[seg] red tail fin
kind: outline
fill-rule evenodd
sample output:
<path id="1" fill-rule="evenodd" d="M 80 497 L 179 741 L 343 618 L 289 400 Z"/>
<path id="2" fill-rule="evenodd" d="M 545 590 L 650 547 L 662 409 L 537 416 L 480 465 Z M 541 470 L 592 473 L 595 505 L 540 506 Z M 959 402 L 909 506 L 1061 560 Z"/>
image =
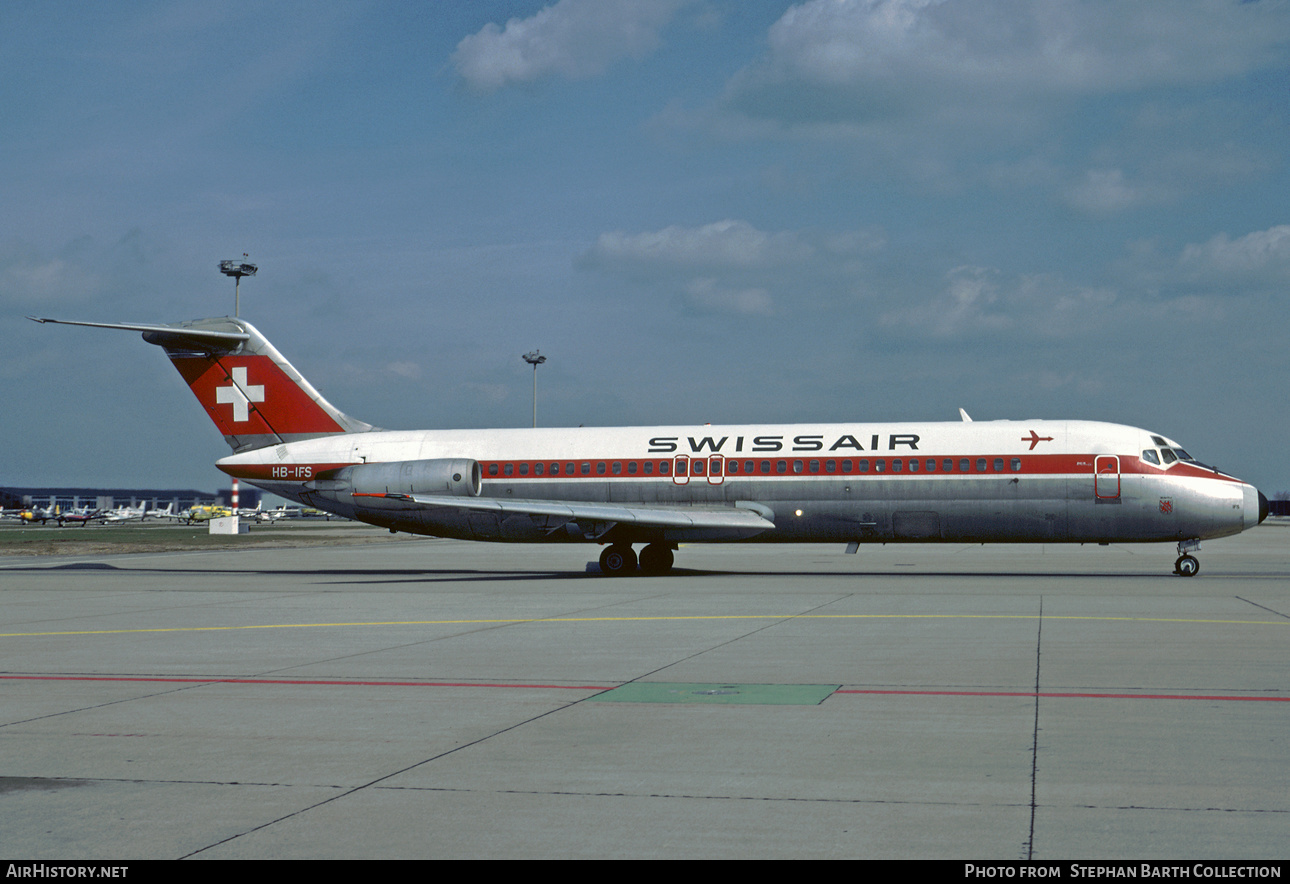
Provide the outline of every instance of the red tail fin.
<path id="1" fill-rule="evenodd" d="M 162 347 L 235 453 L 295 440 L 326 435 L 373 430 L 372 426 L 342 413 L 323 398 L 252 324 L 240 319 L 217 318 L 168 325 L 74 322 L 36 318 L 36 321 L 142 331 L 144 340 Z"/>

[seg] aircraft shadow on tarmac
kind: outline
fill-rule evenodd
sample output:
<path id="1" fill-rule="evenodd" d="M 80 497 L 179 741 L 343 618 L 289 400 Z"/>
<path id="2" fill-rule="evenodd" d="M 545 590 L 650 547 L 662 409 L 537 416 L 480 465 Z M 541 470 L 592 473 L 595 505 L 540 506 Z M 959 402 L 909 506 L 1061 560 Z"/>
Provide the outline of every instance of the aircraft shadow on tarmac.
<path id="1" fill-rule="evenodd" d="M 62 571 L 91 571 L 121 573 L 188 575 L 292 576 L 325 578 L 332 582 L 348 580 L 355 583 L 371 583 L 463 581 L 508 581 L 600 579 L 601 575 L 592 562 L 579 571 L 553 571 L 453 569 L 393 569 L 371 568 L 360 569 L 132 568 L 97 562 L 8 567 L 3 570 L 26 572 Z M 950 571 L 925 569 L 826 571 L 783 571 L 777 570 L 735 571 L 674 568 L 669 575 L 650 577 L 642 574 L 635 579 L 646 581 L 665 579 L 709 577 L 850 578 L 892 578 L 1081 579 L 1130 579 L 1155 581 L 1174 578 L 1175 574 L 1138 572 L 976 571 Z M 1290 575 L 1279 573 L 1243 574 L 1244 577 L 1283 578 Z"/>

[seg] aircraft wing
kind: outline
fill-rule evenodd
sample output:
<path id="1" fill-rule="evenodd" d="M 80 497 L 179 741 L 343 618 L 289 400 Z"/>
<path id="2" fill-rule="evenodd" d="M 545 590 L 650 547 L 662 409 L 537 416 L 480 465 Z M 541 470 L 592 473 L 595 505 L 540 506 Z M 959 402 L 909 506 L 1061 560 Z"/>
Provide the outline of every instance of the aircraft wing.
<path id="1" fill-rule="evenodd" d="M 619 525 L 642 529 L 661 529 L 670 540 L 742 539 L 774 529 L 773 513 L 761 506 L 761 513 L 750 508 L 719 506 L 679 506 L 524 499 L 497 499 L 493 498 L 391 493 L 354 494 L 356 496 L 390 499 L 427 508 L 451 508 L 494 513 L 500 516 L 523 515 L 546 518 L 553 529 L 573 522 L 598 525 L 598 529 L 590 533 L 600 536 Z"/>

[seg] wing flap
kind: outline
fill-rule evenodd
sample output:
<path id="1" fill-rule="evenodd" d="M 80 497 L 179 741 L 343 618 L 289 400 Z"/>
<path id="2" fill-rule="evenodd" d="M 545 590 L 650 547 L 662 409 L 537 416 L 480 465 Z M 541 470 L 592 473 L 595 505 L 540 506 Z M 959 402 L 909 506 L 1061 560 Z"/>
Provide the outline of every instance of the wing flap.
<path id="1" fill-rule="evenodd" d="M 696 539 L 716 532 L 730 532 L 739 537 L 749 537 L 775 528 L 775 523 L 752 509 L 721 506 L 714 507 L 600 503 L 596 502 L 490 498 L 388 493 L 354 494 L 354 496 L 386 498 L 429 508 L 453 508 L 481 512 L 492 512 L 500 516 L 523 515 L 558 518 L 568 522 L 612 523 L 646 529 L 664 529 L 678 537 L 691 533 Z"/>

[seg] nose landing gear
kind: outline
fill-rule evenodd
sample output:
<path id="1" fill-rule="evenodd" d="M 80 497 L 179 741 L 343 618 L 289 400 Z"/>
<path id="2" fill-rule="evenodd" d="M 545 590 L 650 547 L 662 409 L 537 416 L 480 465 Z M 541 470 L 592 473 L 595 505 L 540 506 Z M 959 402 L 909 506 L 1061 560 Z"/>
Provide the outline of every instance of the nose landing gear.
<path id="1" fill-rule="evenodd" d="M 1198 559 L 1189 552 L 1200 549 L 1200 540 L 1185 540 L 1178 543 L 1177 548 L 1179 556 L 1175 563 L 1175 573 L 1180 576 L 1189 577 L 1198 573 L 1200 567 Z"/>

